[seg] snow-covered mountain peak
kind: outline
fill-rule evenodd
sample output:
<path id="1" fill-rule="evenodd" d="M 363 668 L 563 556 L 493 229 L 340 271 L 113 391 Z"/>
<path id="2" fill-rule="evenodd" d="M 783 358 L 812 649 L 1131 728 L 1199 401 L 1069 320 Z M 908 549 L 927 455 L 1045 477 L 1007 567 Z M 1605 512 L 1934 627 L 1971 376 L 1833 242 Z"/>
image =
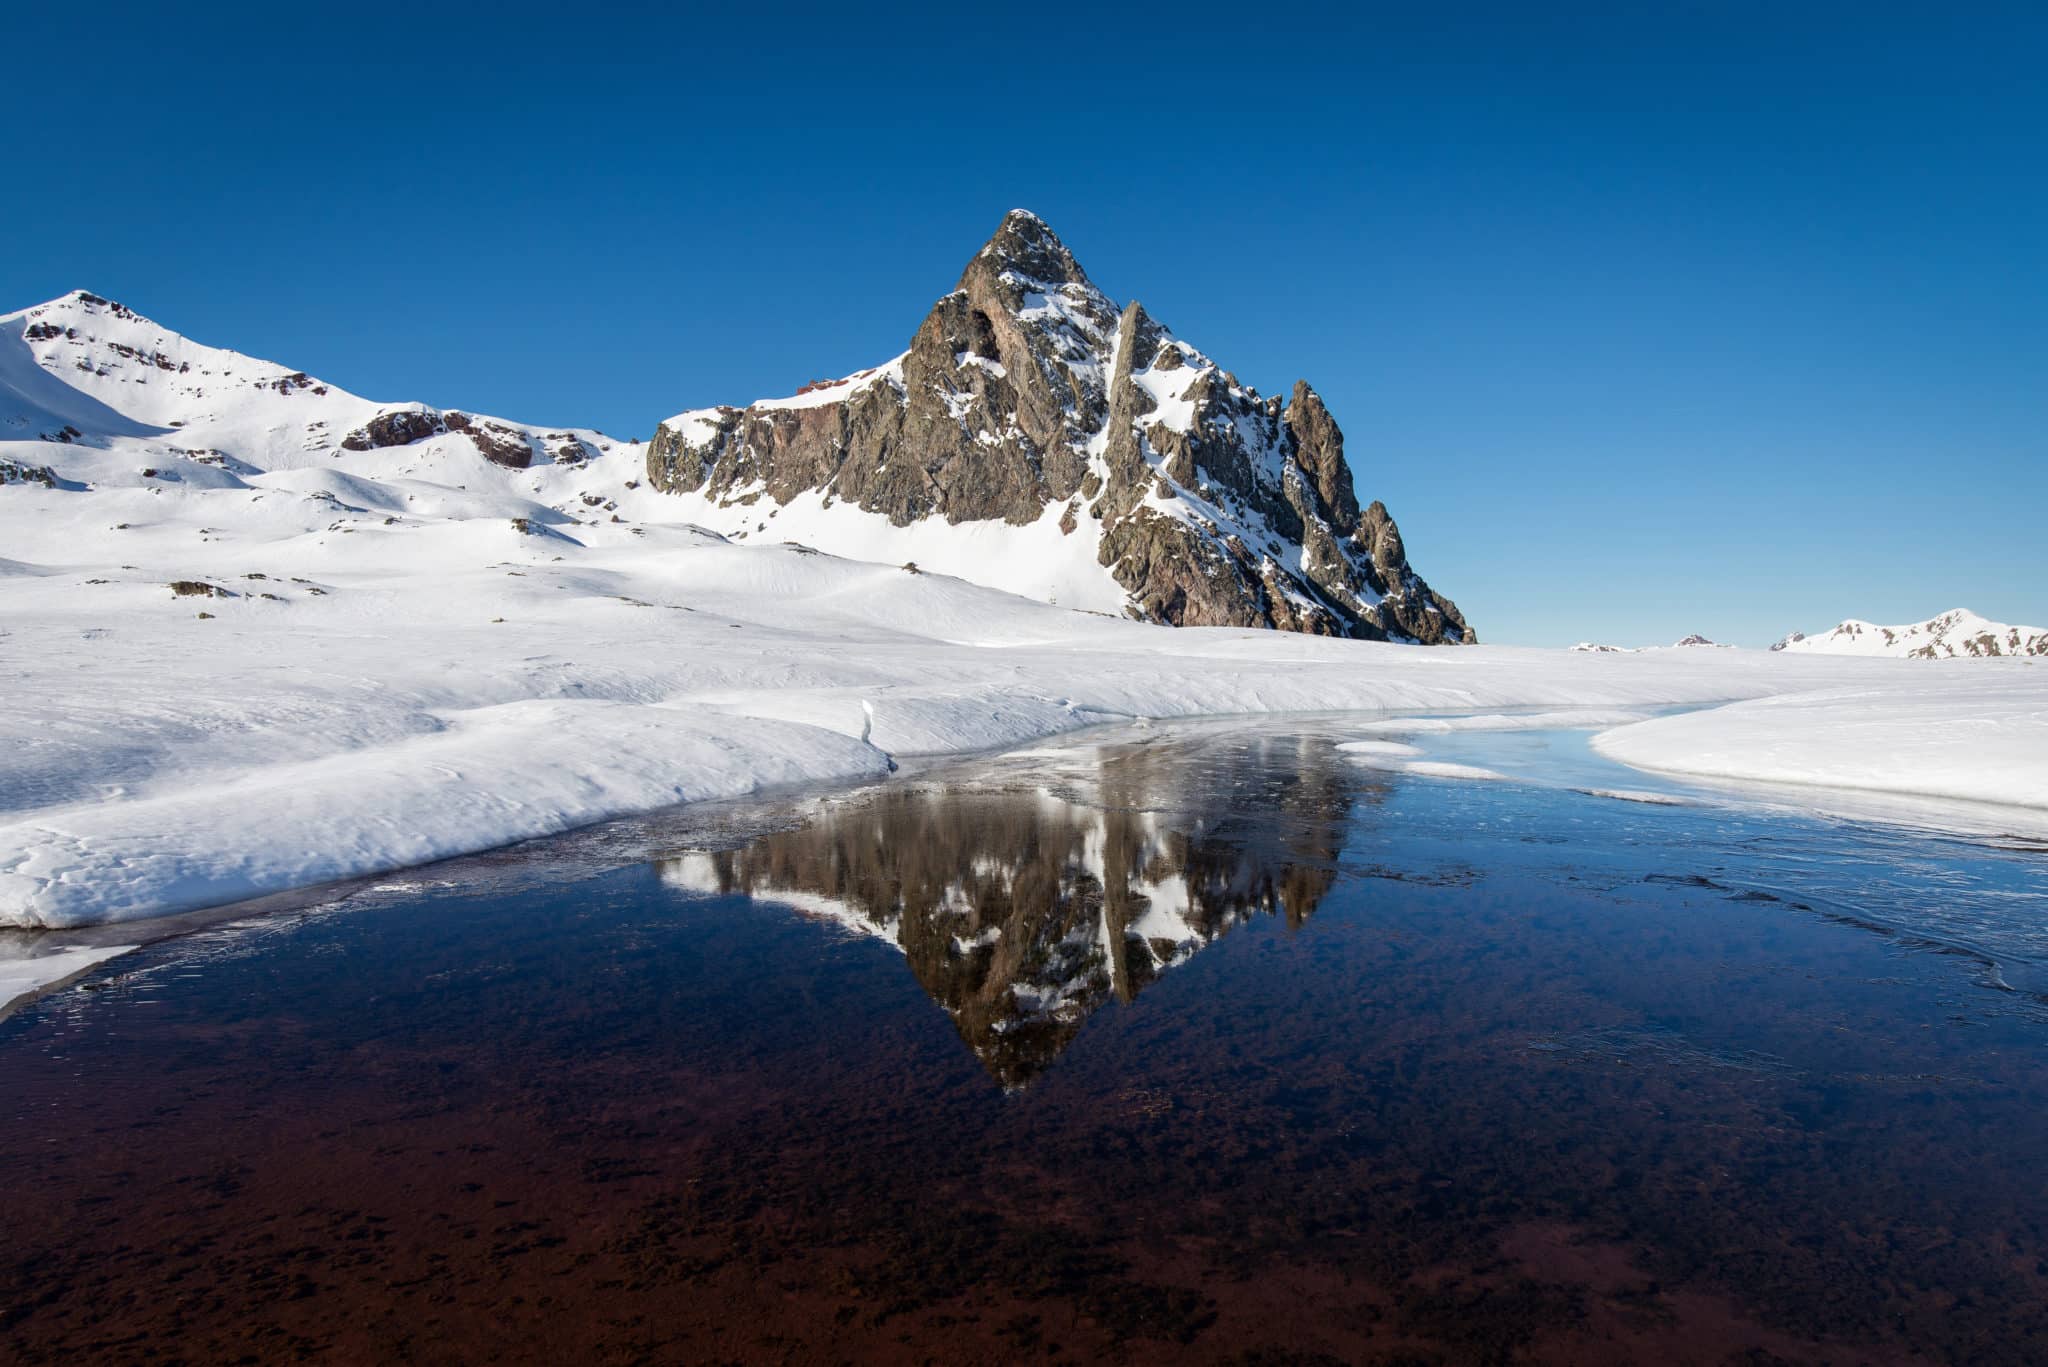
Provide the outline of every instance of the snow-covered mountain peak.
<path id="1" fill-rule="evenodd" d="M 161 568 L 160 581 L 199 581 L 216 568 L 212 554 L 192 559 L 191 545 L 256 547 L 307 535 L 360 553 L 373 539 L 352 534 L 380 527 L 380 553 L 404 560 L 414 549 L 393 547 L 392 538 L 445 535 L 459 522 L 492 525 L 491 541 L 618 515 L 640 488 L 640 447 L 582 429 L 551 429 L 415 402 L 379 404 L 297 369 L 195 341 L 123 304 L 83 289 L 0 317 L 0 485 L 40 487 L 55 498 L 34 515 L 80 553 L 99 538 L 114 537 L 122 560 Z"/>
<path id="2" fill-rule="evenodd" d="M 1012 209 L 963 273 L 959 288 L 968 289 L 970 280 L 978 271 L 1010 276 L 1021 284 L 1044 292 L 1070 286 L 1093 291 L 1094 287 L 1074 255 L 1046 222 L 1025 209 Z"/>
<path id="3" fill-rule="evenodd" d="M 2048 630 L 1993 622 L 1963 607 L 1941 613 L 1923 622 L 1889 627 L 1855 619 L 1846 619 L 1831 630 L 1814 636 L 1794 631 L 1771 647 L 1779 651 L 1922 659 L 2048 656 Z"/>
<path id="4" fill-rule="evenodd" d="M 1132 303 L 1118 307 L 1041 218 L 1014 210 L 968 262 L 956 288 L 933 305 L 900 361 L 781 400 L 689 411 L 661 427 L 647 449 L 649 484 L 682 500 L 691 519 L 738 539 L 771 535 L 858 557 L 910 561 L 1040 599 L 1178 625 L 1239 625 L 1434 643 L 1475 639 L 1461 614 L 1408 566 L 1403 540 L 1382 503 L 1361 509 L 1337 424 L 1305 381 L 1289 397 L 1262 397 Z"/>
<path id="5" fill-rule="evenodd" d="M 72 383 L 92 387 L 80 360 L 96 360 L 94 379 L 99 369 L 125 373 L 120 382 L 135 384 L 152 378 L 146 370 L 190 376 L 204 374 L 222 382 L 208 387 L 193 381 L 174 387 L 174 392 L 189 393 L 195 389 L 220 388 L 237 383 L 270 385 L 277 380 L 291 380 L 296 388 L 333 388 L 300 372 L 229 349 L 200 343 L 118 302 L 82 289 L 1 319 L 0 326 L 10 331 L 15 320 L 23 321 L 22 337 L 46 368 L 67 360 L 81 377 Z"/>
<path id="6" fill-rule="evenodd" d="M 104 450 L 120 447 L 146 459 L 143 468 L 171 476 L 188 459 L 245 474 L 323 466 L 357 452 L 407 447 L 411 457 L 452 459 L 451 476 L 479 460 L 515 470 L 562 460 L 579 464 L 615 444 L 592 431 L 550 430 L 416 402 L 379 404 L 297 369 L 195 341 L 119 302 L 84 289 L 0 318 L 0 441 L 40 442 Z M 77 477 L 100 483 L 108 472 L 83 469 Z"/>
<path id="7" fill-rule="evenodd" d="M 894 360 L 775 399 L 678 413 L 645 448 L 583 429 L 550 429 L 415 401 L 382 404 L 290 367 L 195 342 L 124 305 L 85 290 L 0 318 L 0 482 L 82 494 L 140 494 L 167 512 L 170 493 L 222 495 L 184 509 L 209 538 L 230 521 L 219 505 L 235 501 L 272 532 L 348 534 L 347 519 L 377 512 L 379 527 L 481 519 L 528 534 L 600 521 L 621 538 L 680 523 L 732 540 L 790 541 L 851 559 L 928 569 L 1067 607 L 1176 625 L 1224 625 L 1432 643 L 1475 640 L 1458 609 L 1416 574 L 1385 505 L 1360 505 L 1335 419 L 1305 381 L 1286 395 L 1262 396 L 1133 303 L 1120 306 L 1101 290 L 1043 219 L 1009 213 Z M 125 533 L 136 510 L 96 499 L 79 520 Z"/>
<path id="8" fill-rule="evenodd" d="M 231 415 L 255 416 L 272 425 L 300 426 L 363 401 L 309 375 L 229 350 L 200 344 L 118 302 L 82 289 L 34 307 L 0 317 L 0 438 L 43 438 L 99 444 L 110 437 L 139 437 L 219 422 Z"/>

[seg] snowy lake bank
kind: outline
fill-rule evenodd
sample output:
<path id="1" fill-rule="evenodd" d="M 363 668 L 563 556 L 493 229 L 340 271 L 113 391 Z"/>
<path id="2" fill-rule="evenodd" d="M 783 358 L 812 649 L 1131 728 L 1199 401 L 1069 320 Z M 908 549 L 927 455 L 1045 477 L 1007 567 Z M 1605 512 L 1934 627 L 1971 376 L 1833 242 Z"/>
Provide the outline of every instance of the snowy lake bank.
<path id="1" fill-rule="evenodd" d="M 1624 767 L 1607 754 L 1611 737 L 1672 721 L 1715 715 L 1714 708 L 1538 707 L 1477 712 L 1390 715 L 1332 712 L 1094 723 L 1018 746 L 989 748 L 980 758 L 926 754 L 862 765 L 850 779 L 810 778 L 749 786 L 734 795 L 713 794 L 682 810 L 669 803 L 635 818 L 566 823 L 565 830 L 589 826 L 587 841 L 551 845 L 548 829 L 484 848 L 581 851 L 613 861 L 647 857 L 653 847 L 648 831 L 707 823 L 723 829 L 785 822 L 861 782 L 915 786 L 934 774 L 1029 771 L 1036 762 L 1061 762 L 1119 740 L 1199 745 L 1201 738 L 1262 734 L 1328 745 L 1343 762 L 1363 770 L 1436 781 L 1506 782 L 1544 792 L 1659 805 L 1719 807 L 1874 822 L 2026 847 L 2045 838 L 2028 809 L 1777 784 L 1717 782 Z M 363 896 L 412 889 L 436 878 L 431 859 L 394 868 L 372 867 L 317 880 L 292 881 L 250 897 L 214 899 L 192 909 L 50 927 L 0 927 L 0 1014 L 105 959 L 146 943 L 234 923 L 259 924 L 272 918 L 355 905 Z M 584 853 L 570 865 L 587 867 Z"/>
<path id="2" fill-rule="evenodd" d="M 1153 626 L 1027 600 L 944 576 L 840 559 L 793 545 L 738 545 L 685 524 L 589 522 L 543 537 L 501 514 L 527 507 L 505 489 L 463 494 L 389 470 L 382 496 L 399 510 L 437 501 L 431 520 L 344 513 L 364 493 L 331 471 L 298 471 L 315 488 L 103 488 L 91 496 L 11 486 L 10 542 L 0 585 L 0 927 L 53 930 L 134 923 L 417 866 L 636 813 L 772 790 L 821 789 L 885 775 L 896 761 L 1024 746 L 1117 721 L 1342 713 L 1389 726 L 1426 711 L 1446 733 L 1503 712 L 1564 714 L 1556 725 L 1604 728 L 1603 752 L 1646 769 L 1716 780 L 1799 781 L 1801 803 L 1865 808 L 1884 793 L 1903 819 L 2024 837 L 2048 834 L 2048 668 L 2033 660 L 1887 661 L 1692 647 L 1609 655 L 1485 646 L 1430 649 L 1250 630 Z M 72 971 L 54 939 L 8 956 L 11 991 Z M 1444 754 L 1407 757 L 1410 771 L 1481 779 L 1484 762 Z"/>
<path id="3" fill-rule="evenodd" d="M 1645 763 L 1684 768 L 1672 746 L 1713 754 L 1721 776 L 1841 781 L 2047 807 L 2048 670 L 2023 661 L 1891 662 L 1689 648 L 1615 656 L 1491 647 L 1428 650 L 1250 631 L 1156 627 L 1063 610 L 949 580 L 780 548 L 734 546 L 675 530 L 613 558 L 590 551 L 571 564 L 507 538 L 504 562 L 422 581 L 415 566 L 382 578 L 305 563 L 329 588 L 280 605 L 246 595 L 195 609 L 138 570 L 99 575 L 53 567 L 0 579 L 10 703 L 0 734 L 0 924 L 54 928 L 148 917 L 449 857 L 629 813 L 791 784 L 843 782 L 885 772 L 892 755 L 959 753 L 1019 744 L 1113 720 L 1239 714 L 1649 708 L 1808 693 L 1828 699 L 1801 721 L 1806 742 L 1795 756 L 1773 748 L 1751 764 L 1707 722 L 1658 722 L 1639 730 L 1658 744 Z M 1970 721 L 1929 745 L 1920 719 L 1927 707 Z M 1608 743 L 1623 759 L 1648 746 L 1621 729 Z"/>

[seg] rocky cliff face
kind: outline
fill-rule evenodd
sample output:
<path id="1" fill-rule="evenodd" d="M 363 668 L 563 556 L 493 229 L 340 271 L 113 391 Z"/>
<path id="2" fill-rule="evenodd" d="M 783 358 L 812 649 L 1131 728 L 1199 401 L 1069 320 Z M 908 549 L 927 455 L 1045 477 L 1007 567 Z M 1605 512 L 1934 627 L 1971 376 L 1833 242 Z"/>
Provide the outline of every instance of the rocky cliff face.
<path id="1" fill-rule="evenodd" d="M 1014 210 L 920 326 L 907 352 L 889 364 L 779 400 L 687 412 L 660 426 L 647 451 L 647 474 L 655 488 L 762 515 L 808 497 L 821 509 L 847 504 L 903 529 L 933 521 L 1040 529 L 1044 535 L 1014 541 L 1033 560 L 1089 559 L 1116 586 L 1127 615 L 1178 625 L 1258 626 L 1362 638 L 1457 644 L 1476 639 L 1456 607 L 1410 567 L 1399 531 L 1382 503 L 1359 508 L 1339 428 L 1315 391 L 1298 382 L 1289 398 L 1262 397 L 1156 323 L 1136 301 L 1120 308 L 1095 286 L 1051 228 L 1029 213 Z M 1036 568 L 1010 566 L 1003 587 L 1030 582 Z M 973 563 L 945 567 L 977 579 Z"/>

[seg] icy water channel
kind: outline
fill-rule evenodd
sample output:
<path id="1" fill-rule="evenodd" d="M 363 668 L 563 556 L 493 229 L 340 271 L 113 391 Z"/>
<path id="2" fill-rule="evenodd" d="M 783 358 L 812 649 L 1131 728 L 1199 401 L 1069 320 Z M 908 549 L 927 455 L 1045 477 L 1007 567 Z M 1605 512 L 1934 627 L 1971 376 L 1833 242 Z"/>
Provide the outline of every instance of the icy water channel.
<path id="1" fill-rule="evenodd" d="M 367 884 L 299 911 L 215 925 L 116 960 L 0 1022 L 0 1361 L 618 1362 L 1843 1363 L 2048 1362 L 2048 854 L 1704 802 L 1663 806 L 1583 790 L 1685 791 L 1605 766 L 1571 733 L 1456 738 L 1453 758 L 1536 781 L 1470 782 L 1369 770 L 1335 748 L 1360 733 L 1324 720 L 1121 732 L 920 773 L 829 797 L 686 809 Z"/>

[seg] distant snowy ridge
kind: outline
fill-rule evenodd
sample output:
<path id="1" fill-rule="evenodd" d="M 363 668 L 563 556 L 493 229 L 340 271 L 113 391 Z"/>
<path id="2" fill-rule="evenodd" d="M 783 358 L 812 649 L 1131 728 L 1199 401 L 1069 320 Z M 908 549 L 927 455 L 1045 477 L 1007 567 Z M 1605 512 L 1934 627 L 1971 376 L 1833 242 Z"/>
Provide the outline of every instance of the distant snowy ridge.
<path id="1" fill-rule="evenodd" d="M 1671 647 L 1620 647 L 1609 644 L 1590 642 L 1579 642 L 1568 648 L 1574 653 L 1630 653 L 1666 649 L 1689 649 L 1703 647 L 1722 649 L 1733 648 L 1714 641 L 1703 635 L 1694 633 L 1675 641 Z"/>
<path id="2" fill-rule="evenodd" d="M 1811 636 L 1795 631 L 1770 647 L 1775 651 L 1913 659 L 1977 658 L 2048 656 L 2048 630 L 1993 622 L 1959 607 L 1922 622 L 1903 626 L 1881 626 L 1855 619 L 1846 620 L 1828 632 Z"/>

